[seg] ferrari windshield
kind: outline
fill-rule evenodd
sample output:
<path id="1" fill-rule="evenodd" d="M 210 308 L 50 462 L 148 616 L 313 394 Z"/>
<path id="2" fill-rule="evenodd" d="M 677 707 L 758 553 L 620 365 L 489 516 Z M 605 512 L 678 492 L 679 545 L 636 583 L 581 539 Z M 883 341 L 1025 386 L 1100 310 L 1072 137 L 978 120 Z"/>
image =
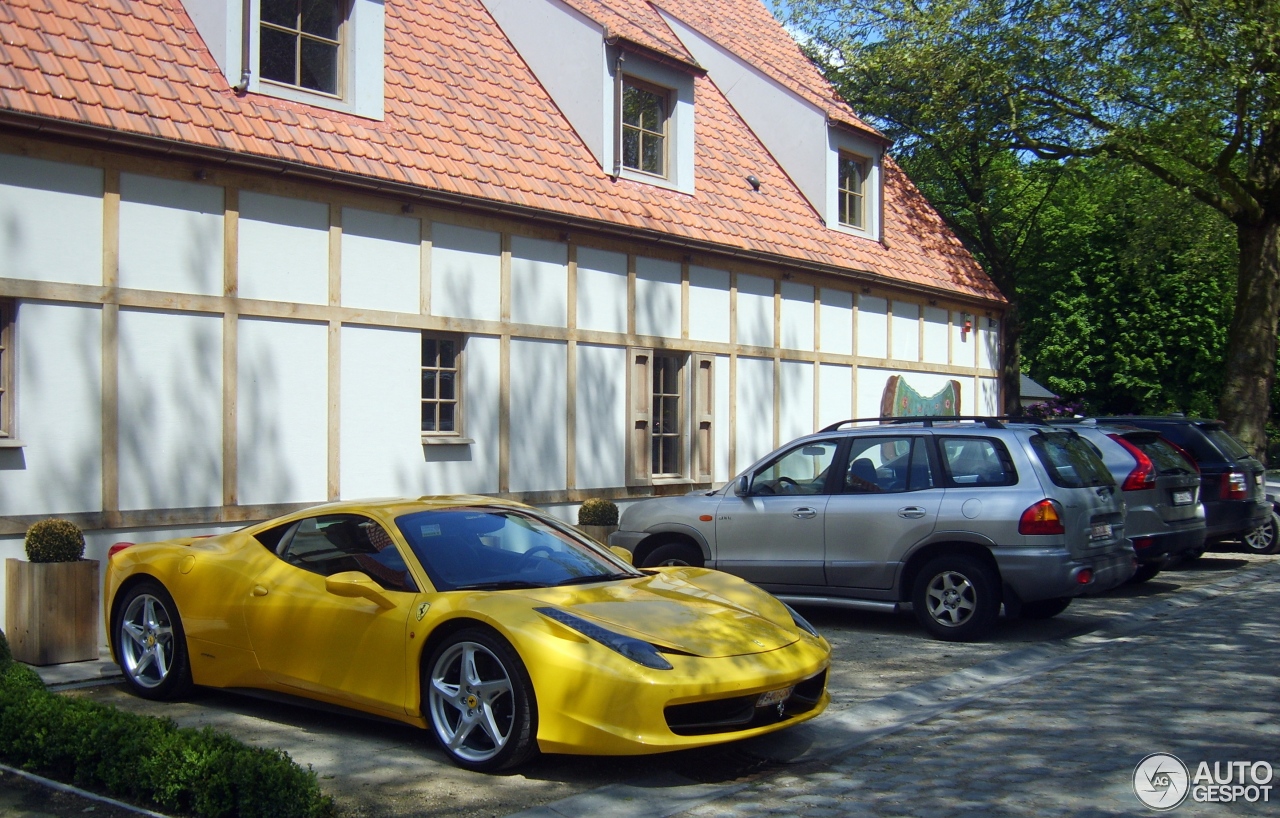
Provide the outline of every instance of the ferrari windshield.
<path id="1" fill-rule="evenodd" d="M 457 508 L 413 513 L 396 518 L 396 523 L 437 590 L 494 590 L 544 587 L 628 578 L 642 575 L 616 557 L 577 539 L 536 516 L 511 509 Z"/>

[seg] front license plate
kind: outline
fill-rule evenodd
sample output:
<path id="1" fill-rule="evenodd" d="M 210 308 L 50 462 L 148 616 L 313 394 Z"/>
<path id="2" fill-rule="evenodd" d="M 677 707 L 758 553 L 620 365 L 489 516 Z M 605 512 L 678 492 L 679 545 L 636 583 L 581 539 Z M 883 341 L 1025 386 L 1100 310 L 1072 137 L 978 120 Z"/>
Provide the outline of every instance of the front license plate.
<path id="1" fill-rule="evenodd" d="M 1109 523 L 1093 523 L 1091 530 L 1091 539 L 1103 539 L 1112 537 L 1112 525 Z"/>
<path id="2" fill-rule="evenodd" d="M 1191 503 L 1193 498 L 1193 493 L 1187 489 L 1186 491 L 1174 491 L 1172 494 L 1172 503 L 1175 505 L 1186 505 Z"/>
<path id="3" fill-rule="evenodd" d="M 765 692 L 761 694 L 756 703 L 756 708 L 761 708 L 773 706 L 788 700 L 795 687 L 788 687 L 783 689 Z"/>

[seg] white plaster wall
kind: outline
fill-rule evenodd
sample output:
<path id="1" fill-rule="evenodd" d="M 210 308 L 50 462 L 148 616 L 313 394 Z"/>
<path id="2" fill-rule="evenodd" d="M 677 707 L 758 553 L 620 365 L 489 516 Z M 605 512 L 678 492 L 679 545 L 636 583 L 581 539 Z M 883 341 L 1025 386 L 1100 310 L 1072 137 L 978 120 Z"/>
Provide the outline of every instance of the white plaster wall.
<path id="1" fill-rule="evenodd" d="M 824 428 L 830 424 L 855 417 L 852 408 L 852 389 L 853 367 L 829 364 L 821 364 L 819 368 L 819 413 L 818 428 Z"/>
<path id="2" fill-rule="evenodd" d="M 861 357 L 882 359 L 888 357 L 887 342 L 888 334 L 887 303 L 884 298 L 860 295 L 858 299 L 857 326 L 857 354 Z"/>
<path id="3" fill-rule="evenodd" d="M 499 233 L 436 222 L 432 226 L 431 276 L 432 297 L 431 310 L 432 315 L 495 321 L 501 320 L 501 241 Z"/>
<path id="4" fill-rule="evenodd" d="M 27 301 L 20 304 L 17 319 L 22 339 L 17 348 L 17 438 L 27 444 L 22 448 L 0 448 L 0 515 L 49 514 L 96 511 L 102 508 L 101 363 L 101 309 Z"/>
<path id="5" fill-rule="evenodd" d="M 814 367 L 812 363 L 792 361 L 782 361 L 780 365 L 780 397 L 779 440 L 785 442 L 814 431 Z"/>
<path id="6" fill-rule="evenodd" d="M 102 284 L 103 256 L 103 172 L 99 169 L 0 153 L 0 277 L 96 285 Z"/>
<path id="7" fill-rule="evenodd" d="M 892 357 L 899 360 L 918 361 L 920 356 L 919 320 L 921 308 L 917 304 L 895 300 L 892 304 Z"/>
<path id="8" fill-rule="evenodd" d="M 730 276 L 727 271 L 691 266 L 689 272 L 689 335 L 691 339 L 727 343 L 730 339 Z"/>
<path id="9" fill-rule="evenodd" d="M 737 277 L 737 343 L 741 345 L 773 347 L 774 343 L 774 280 L 739 273 Z"/>
<path id="10" fill-rule="evenodd" d="M 566 390 L 567 344 L 557 341 L 513 340 L 510 345 L 510 464 L 509 483 L 511 491 L 546 491 L 564 489 L 566 485 L 567 439 L 567 401 Z"/>
<path id="11" fill-rule="evenodd" d="M 973 332 L 963 333 L 964 313 L 959 311 L 953 311 L 951 315 L 952 319 L 951 336 L 952 340 L 951 361 L 952 365 L 971 367 L 975 365 L 976 345 Z"/>
<path id="12" fill-rule="evenodd" d="M 824 288 L 820 292 L 821 303 L 820 312 L 820 347 L 822 351 L 836 354 L 851 355 L 853 351 L 853 295 L 849 292 Z"/>
<path id="13" fill-rule="evenodd" d="M 975 414 L 982 415 L 1000 415 L 998 379 L 992 378 L 978 378 L 977 405 Z"/>
<path id="14" fill-rule="evenodd" d="M 739 472 L 774 448 L 773 360 L 767 359 L 738 357 L 737 362 L 736 399 L 737 403 L 736 420 L 736 461 Z"/>
<path id="15" fill-rule="evenodd" d="M 120 179 L 120 236 L 119 281 L 121 287 L 220 296 L 224 294 L 223 257 L 224 190 L 220 187 L 192 182 L 122 173 Z"/>
<path id="16" fill-rule="evenodd" d="M 324 501 L 327 495 L 328 409 L 328 326 L 323 324 L 243 318 L 238 322 L 237 411 L 237 499 L 244 505 Z"/>
<path id="17" fill-rule="evenodd" d="M 568 247 L 563 243 L 513 236 L 511 240 L 511 320 L 516 323 L 563 327 L 567 326 L 568 265 Z"/>
<path id="18" fill-rule="evenodd" d="M 815 291 L 813 287 L 784 280 L 781 284 L 781 306 L 780 325 L 781 337 L 780 346 L 787 349 L 813 350 L 815 333 L 814 317 L 815 313 L 814 304 Z"/>
<path id="19" fill-rule="evenodd" d="M 938 307 L 926 306 L 924 310 L 924 341 L 923 360 L 930 363 L 945 364 L 949 363 L 949 350 L 948 345 L 949 329 L 947 323 L 948 314 L 946 310 Z"/>
<path id="20" fill-rule="evenodd" d="M 717 483 L 723 483 L 733 476 L 730 466 L 730 406 L 731 402 L 730 385 L 730 360 L 728 356 L 717 356 L 714 365 L 715 388 L 714 423 L 713 435 L 714 439 L 714 465 L 713 480 Z"/>
<path id="21" fill-rule="evenodd" d="M 418 219 L 351 208 L 342 208 L 341 269 L 341 301 L 345 307 L 413 313 L 420 313 L 421 265 L 421 223 Z"/>
<path id="22" fill-rule="evenodd" d="M 577 344 L 577 388 L 575 396 L 575 487 L 586 489 L 616 487 L 625 485 L 626 406 L 625 397 L 625 380 L 628 354 L 624 348 Z"/>
<path id="23" fill-rule="evenodd" d="M 636 261 L 636 332 L 641 335 L 681 338 L 681 265 L 670 261 L 638 257 Z"/>
<path id="24" fill-rule="evenodd" d="M 341 495 L 346 498 L 456 493 L 495 493 L 497 489 L 497 410 L 499 347 L 497 338 L 474 336 L 467 338 L 463 361 L 464 434 L 475 441 L 471 444 L 423 445 L 421 441 L 421 335 L 418 331 L 344 326 L 341 335 L 341 410 L 340 465 Z"/>
<path id="25" fill-rule="evenodd" d="M 329 204 L 246 191 L 240 192 L 238 293 L 243 298 L 317 304 L 328 304 L 329 244 Z"/>
<path id="26" fill-rule="evenodd" d="M 998 368 L 999 362 L 999 320 L 983 317 L 974 318 L 978 328 L 978 367 L 993 370 Z"/>
<path id="27" fill-rule="evenodd" d="M 577 326 L 581 329 L 620 333 L 625 333 L 627 329 L 627 258 L 624 254 L 584 247 L 577 250 Z"/>
<path id="28" fill-rule="evenodd" d="M 122 309 L 119 313 L 119 488 L 121 509 L 207 507 L 222 506 L 222 318 L 215 316 Z"/>
<path id="29" fill-rule="evenodd" d="M 857 385 L 857 409 L 853 417 L 860 418 L 878 418 L 880 414 L 880 405 L 887 380 L 894 373 L 886 370 L 860 367 L 856 369 Z"/>

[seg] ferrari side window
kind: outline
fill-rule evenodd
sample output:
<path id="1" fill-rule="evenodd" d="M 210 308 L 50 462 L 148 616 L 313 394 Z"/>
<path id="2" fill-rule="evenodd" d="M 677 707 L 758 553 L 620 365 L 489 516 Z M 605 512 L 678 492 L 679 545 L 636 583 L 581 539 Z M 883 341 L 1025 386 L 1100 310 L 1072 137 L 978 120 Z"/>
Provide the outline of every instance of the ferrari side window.
<path id="1" fill-rule="evenodd" d="M 337 514 L 303 519 L 281 546 L 280 557 L 296 567 L 325 576 L 348 571 L 358 571 L 366 574 L 389 591 L 417 592 L 417 588 L 403 559 L 390 536 L 377 522 L 359 515 Z"/>

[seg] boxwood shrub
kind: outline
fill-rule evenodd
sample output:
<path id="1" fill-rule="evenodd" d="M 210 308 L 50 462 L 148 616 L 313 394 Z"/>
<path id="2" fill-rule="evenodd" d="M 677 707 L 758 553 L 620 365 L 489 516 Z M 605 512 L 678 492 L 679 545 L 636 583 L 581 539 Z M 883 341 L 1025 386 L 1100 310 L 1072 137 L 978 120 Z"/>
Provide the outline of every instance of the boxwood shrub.
<path id="1" fill-rule="evenodd" d="M 92 701 L 51 694 L 31 667 L 12 661 L 4 634 L 0 631 L 0 761 L 25 770 L 151 807 L 206 818 L 327 818 L 335 811 L 332 799 L 320 792 L 314 771 L 299 767 L 284 751 L 251 747 L 208 727 L 199 730 L 178 727 L 170 720 L 128 713 Z"/>

